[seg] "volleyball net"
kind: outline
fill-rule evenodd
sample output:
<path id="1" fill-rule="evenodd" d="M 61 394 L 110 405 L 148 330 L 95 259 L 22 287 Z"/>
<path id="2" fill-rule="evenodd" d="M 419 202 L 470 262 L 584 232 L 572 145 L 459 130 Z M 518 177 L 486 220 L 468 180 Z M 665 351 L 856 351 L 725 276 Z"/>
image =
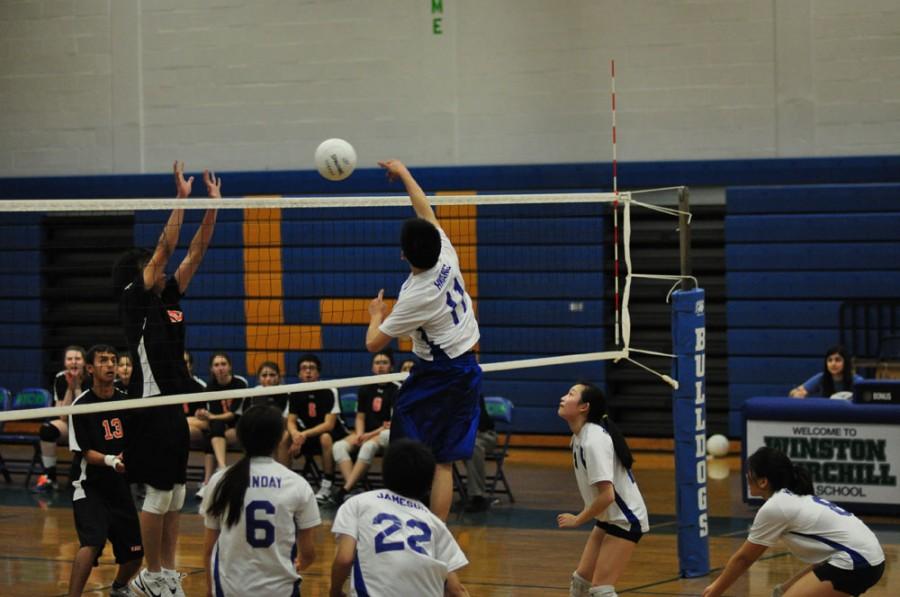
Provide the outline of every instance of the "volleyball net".
<path id="1" fill-rule="evenodd" d="M 263 361 L 278 364 L 284 383 L 277 387 L 224 391 L 215 397 L 225 399 L 302 391 L 326 387 L 350 392 L 365 384 L 402 379 L 406 375 L 369 376 L 371 357 L 364 348 L 369 303 L 382 287 L 390 307 L 410 270 L 401 258 L 399 235 L 403 220 L 413 215 L 407 195 L 363 197 L 257 197 L 234 199 L 104 199 L 0 201 L 4 242 L 0 243 L 0 274 L 6 282 L 3 346 L 7 372 L 0 371 L 0 386 L 42 386 L 61 366 L 62 350 L 68 345 L 111 344 L 125 350 L 111 268 L 121 252 L 137 246 L 153 250 L 165 231 L 173 210 L 184 210 L 176 252 L 168 259 L 167 274 L 171 277 L 183 261 L 208 209 L 218 210 L 210 244 L 181 301 L 186 331 L 186 348 L 194 356 L 195 374 L 204 377 L 210 356 L 219 351 L 229 354 L 235 372 L 252 380 Z M 654 263 L 635 263 L 631 255 L 632 210 L 652 210 L 689 224 L 687 211 L 646 203 L 636 193 L 603 193 L 488 195 L 441 195 L 430 197 L 440 224 L 454 244 L 481 329 L 481 339 L 476 349 L 486 375 L 484 394 L 509 396 L 517 405 L 517 424 L 527 431 L 552 431 L 558 395 L 579 378 L 604 384 L 607 362 L 663 353 L 642 349 L 640 337 L 633 337 L 629 302 L 634 285 L 649 282 L 677 283 L 685 278 L 680 272 L 660 273 Z M 0 413 L 0 421 L 98 411 L 113 407 L 102 404 Z M 322 361 L 322 382 L 293 384 L 301 355 L 312 352 Z M 210 395 L 199 393 L 119 403 L 116 408 L 204 402 Z M 395 367 L 412 356 L 409 338 L 393 342 Z M 666 371 L 651 371 L 674 386 Z"/>

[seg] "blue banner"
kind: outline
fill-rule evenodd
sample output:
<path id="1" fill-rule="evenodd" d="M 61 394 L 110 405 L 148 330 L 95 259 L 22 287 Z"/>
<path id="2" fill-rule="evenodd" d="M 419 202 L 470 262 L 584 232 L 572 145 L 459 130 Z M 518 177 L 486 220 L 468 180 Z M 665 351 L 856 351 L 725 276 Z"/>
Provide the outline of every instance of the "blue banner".
<path id="1" fill-rule="evenodd" d="M 673 292 L 673 313 L 672 318 L 674 362 L 672 376 L 680 386 L 673 393 L 673 411 L 675 450 L 676 504 L 678 528 L 678 549 L 680 574 L 684 577 L 697 577 L 709 574 L 708 514 L 707 493 L 705 371 L 705 292 L 701 289 Z"/>

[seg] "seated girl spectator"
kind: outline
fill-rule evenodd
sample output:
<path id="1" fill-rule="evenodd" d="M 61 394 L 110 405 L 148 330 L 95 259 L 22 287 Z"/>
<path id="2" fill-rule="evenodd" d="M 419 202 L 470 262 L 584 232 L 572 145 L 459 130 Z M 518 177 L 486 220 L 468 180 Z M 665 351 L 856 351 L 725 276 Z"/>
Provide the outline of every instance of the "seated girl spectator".
<path id="1" fill-rule="evenodd" d="M 861 376 L 853 374 L 850 364 L 850 358 L 844 346 L 837 345 L 829 348 L 825 355 L 823 371 L 814 375 L 802 384 L 791 390 L 789 395 L 793 398 L 822 397 L 828 398 L 839 392 L 852 392 L 855 383 L 862 380 Z"/>
<path id="2" fill-rule="evenodd" d="M 117 363 L 116 372 L 115 388 L 120 391 L 127 394 L 130 380 L 133 370 L 133 364 L 130 355 L 126 353 L 120 353 Z"/>

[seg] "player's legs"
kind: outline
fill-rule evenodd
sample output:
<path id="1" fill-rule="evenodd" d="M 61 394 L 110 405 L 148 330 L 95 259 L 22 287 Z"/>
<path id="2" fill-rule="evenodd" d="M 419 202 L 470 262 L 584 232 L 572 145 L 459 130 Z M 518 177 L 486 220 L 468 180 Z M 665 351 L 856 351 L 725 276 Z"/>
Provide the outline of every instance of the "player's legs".
<path id="1" fill-rule="evenodd" d="M 39 478 L 34 488 L 35 491 L 51 491 L 57 487 L 57 445 L 68 443 L 68 425 L 64 420 L 57 419 L 43 423 L 39 431 L 41 456 L 42 464 L 45 474 Z"/>
<path id="2" fill-rule="evenodd" d="M 162 568 L 172 570 L 176 569 L 175 557 L 180 526 L 180 511 L 169 511 L 163 516 L 162 535 L 162 546 L 160 559 Z"/>
<path id="3" fill-rule="evenodd" d="M 224 422 L 218 421 L 212 421 L 210 427 L 211 436 L 210 440 L 215 460 L 216 468 L 226 468 L 226 463 L 227 441 L 225 437 L 227 426 Z"/>
<path id="4" fill-rule="evenodd" d="M 352 455 L 360 448 L 356 443 L 357 434 L 354 432 L 341 440 L 334 443 L 332 451 L 334 460 L 346 484 L 346 480 L 350 477 L 353 467 Z"/>
<path id="5" fill-rule="evenodd" d="M 452 503 L 453 489 L 452 463 L 440 463 L 436 465 L 434 478 L 432 482 L 432 489 L 430 499 L 430 508 L 432 512 L 442 520 L 446 521 L 449 515 Z"/>
<path id="6" fill-rule="evenodd" d="M 472 457 L 465 461 L 467 472 L 467 494 L 470 500 L 466 510 L 473 511 L 487 510 L 489 504 L 485 496 L 486 490 L 486 476 L 485 465 L 487 452 L 494 449 L 496 445 L 496 432 L 492 430 L 478 433 L 476 437 Z"/>
<path id="7" fill-rule="evenodd" d="M 348 493 L 366 474 L 375 456 L 386 448 L 389 440 L 389 430 L 382 430 L 379 435 L 366 441 L 360 449 L 359 454 L 350 474 L 345 477 L 344 485 L 342 489 L 344 494 Z"/>
<path id="8" fill-rule="evenodd" d="M 331 434 L 326 432 L 321 434 L 319 437 L 322 451 L 323 473 L 328 477 L 333 477 L 334 473 L 334 468 L 333 447 L 334 443 Z"/>
<path id="9" fill-rule="evenodd" d="M 612 597 L 616 595 L 614 588 L 615 584 L 625 569 L 635 549 L 637 544 L 630 540 L 607 533 L 601 543 L 594 570 L 590 595 L 599 595 L 605 597 Z"/>
<path id="10" fill-rule="evenodd" d="M 821 581 L 811 570 L 799 579 L 783 593 L 783 597 L 845 597 L 849 594 L 834 589 L 831 581 Z"/>
<path id="11" fill-rule="evenodd" d="M 82 546 L 76 553 L 72 566 L 69 582 L 69 591 L 68 595 L 71 597 L 81 596 L 83 592 L 85 584 L 89 577 L 94 563 L 99 555 L 101 548 L 93 546 Z M 137 563 L 138 567 L 140 563 L 138 559 Z"/>
<path id="12" fill-rule="evenodd" d="M 602 529 L 594 526 L 585 545 L 578 565 L 575 572 L 579 577 L 590 583 L 593 578 L 598 556 L 606 534 Z"/>

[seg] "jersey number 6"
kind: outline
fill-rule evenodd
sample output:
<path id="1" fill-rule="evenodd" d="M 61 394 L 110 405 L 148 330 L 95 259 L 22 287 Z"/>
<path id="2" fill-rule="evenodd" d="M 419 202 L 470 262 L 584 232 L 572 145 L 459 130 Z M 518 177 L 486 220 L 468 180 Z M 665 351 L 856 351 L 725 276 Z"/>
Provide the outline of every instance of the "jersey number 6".
<path id="1" fill-rule="evenodd" d="M 268 548 L 275 542 L 275 528 L 271 521 L 262 518 L 257 518 L 257 514 L 261 512 L 270 515 L 274 516 L 276 510 L 274 505 L 270 502 L 266 500 L 253 500 L 245 507 L 245 521 L 246 539 L 249 545 L 255 548 Z"/>

